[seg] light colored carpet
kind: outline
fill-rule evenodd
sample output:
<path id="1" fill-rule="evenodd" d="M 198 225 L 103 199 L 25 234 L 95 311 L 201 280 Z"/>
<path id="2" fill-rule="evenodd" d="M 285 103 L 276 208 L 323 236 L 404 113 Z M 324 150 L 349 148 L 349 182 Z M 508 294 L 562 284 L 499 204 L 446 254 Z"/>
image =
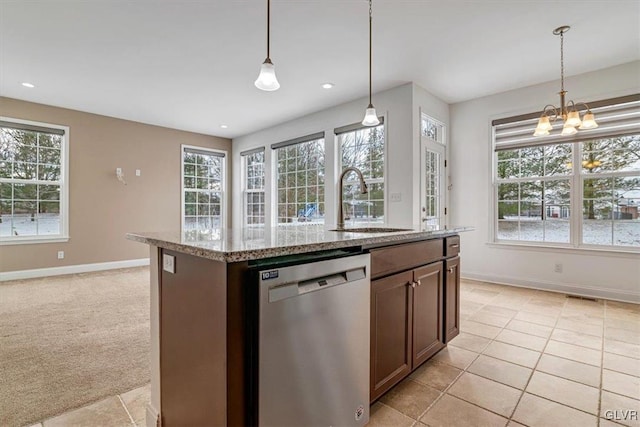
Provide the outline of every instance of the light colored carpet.
<path id="1" fill-rule="evenodd" d="M 149 271 L 147 267 L 0 283 L 0 426 L 20 426 L 35 422 L 111 395 L 122 393 L 149 382 Z"/>

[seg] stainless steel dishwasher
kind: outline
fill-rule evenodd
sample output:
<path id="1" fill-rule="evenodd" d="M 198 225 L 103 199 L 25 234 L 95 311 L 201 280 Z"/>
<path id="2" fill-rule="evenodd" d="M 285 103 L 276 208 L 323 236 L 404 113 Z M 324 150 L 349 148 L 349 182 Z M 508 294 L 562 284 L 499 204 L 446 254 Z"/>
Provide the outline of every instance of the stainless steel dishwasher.
<path id="1" fill-rule="evenodd" d="M 370 262 L 368 253 L 335 259 L 311 262 L 280 268 L 264 269 L 259 272 L 258 379 L 258 425 L 265 426 L 364 426 L 369 418 L 370 300 Z"/>

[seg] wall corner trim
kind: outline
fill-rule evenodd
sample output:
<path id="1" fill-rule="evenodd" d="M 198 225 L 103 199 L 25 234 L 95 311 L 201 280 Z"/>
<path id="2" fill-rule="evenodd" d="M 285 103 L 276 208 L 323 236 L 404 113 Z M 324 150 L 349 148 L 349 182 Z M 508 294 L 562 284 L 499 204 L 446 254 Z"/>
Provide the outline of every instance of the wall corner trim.
<path id="1" fill-rule="evenodd" d="M 53 276 L 100 271 L 134 267 L 147 266 L 150 262 L 149 258 L 138 259 L 119 261 L 98 263 L 74 265 L 58 267 L 47 268 L 4 272 L 0 273 L 0 282 L 12 280 L 17 280 Z"/>
<path id="2" fill-rule="evenodd" d="M 486 282 L 503 285 L 555 292 L 587 297 L 634 303 L 640 303 L 640 292 L 631 291 L 602 287 L 598 287 L 536 280 L 530 280 L 512 277 L 485 274 L 469 272 L 464 272 L 460 275 L 462 280 L 466 279 Z"/>

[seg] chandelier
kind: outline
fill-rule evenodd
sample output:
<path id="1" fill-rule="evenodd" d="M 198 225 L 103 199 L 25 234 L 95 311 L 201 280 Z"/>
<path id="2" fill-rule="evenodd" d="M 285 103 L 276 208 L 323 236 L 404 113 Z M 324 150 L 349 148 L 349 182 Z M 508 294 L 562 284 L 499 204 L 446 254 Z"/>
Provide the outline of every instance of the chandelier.
<path id="1" fill-rule="evenodd" d="M 551 123 L 561 117 L 564 123 L 561 134 L 563 136 L 568 136 L 576 134 L 578 130 L 594 129 L 598 127 L 594 115 L 590 110 L 587 104 L 581 102 L 575 103 L 571 100 L 565 103 L 565 96 L 567 92 L 564 89 L 564 56 L 563 47 L 564 35 L 570 28 L 570 26 L 562 26 L 553 30 L 553 35 L 560 35 L 561 76 L 560 107 L 556 107 L 550 104 L 545 106 L 533 135 L 536 136 L 547 136 L 553 128 Z M 576 105 L 583 105 L 587 111 L 581 119 Z"/>
<path id="2" fill-rule="evenodd" d="M 267 0 L 267 55 L 265 61 L 262 63 L 259 75 L 254 83 L 257 88 L 264 91 L 276 91 L 280 86 L 275 74 L 275 68 L 270 57 L 270 0 Z"/>

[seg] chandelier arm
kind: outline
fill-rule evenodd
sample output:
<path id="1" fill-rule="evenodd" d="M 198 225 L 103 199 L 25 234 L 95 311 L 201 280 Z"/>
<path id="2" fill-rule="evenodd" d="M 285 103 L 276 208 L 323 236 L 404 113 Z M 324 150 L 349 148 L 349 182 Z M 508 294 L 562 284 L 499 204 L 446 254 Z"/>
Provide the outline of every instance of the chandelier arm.
<path id="1" fill-rule="evenodd" d="M 587 112 L 590 112 L 590 108 L 587 103 L 581 102 L 577 102 L 575 103 L 574 104 L 575 108 L 576 106 L 576 110 L 578 105 L 582 105 L 586 108 Z"/>
<path id="2" fill-rule="evenodd" d="M 558 110 L 554 105 L 550 104 L 549 104 L 544 107 L 544 108 L 541 116 L 545 116 L 549 117 L 552 121 L 555 121 L 559 115 Z M 548 114 L 546 113 L 550 112 L 553 114 Z"/>

